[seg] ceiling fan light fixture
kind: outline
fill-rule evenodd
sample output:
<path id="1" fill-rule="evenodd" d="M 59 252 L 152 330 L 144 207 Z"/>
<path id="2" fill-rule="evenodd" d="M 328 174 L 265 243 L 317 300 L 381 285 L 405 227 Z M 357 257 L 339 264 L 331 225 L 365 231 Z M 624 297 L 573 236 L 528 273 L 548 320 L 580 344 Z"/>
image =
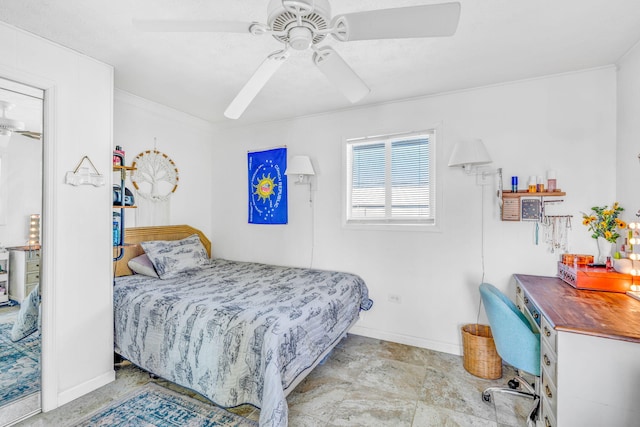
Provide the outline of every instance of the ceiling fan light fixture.
<path id="1" fill-rule="evenodd" d="M 304 50 L 308 49 L 311 45 L 313 40 L 313 34 L 309 28 L 303 27 L 293 27 L 289 32 L 289 45 L 295 50 Z"/>
<path id="2" fill-rule="evenodd" d="M 0 118 L 0 129 L 1 131 L 10 132 L 21 131 L 25 129 L 25 127 L 24 123 L 16 120 L 6 118 L 2 117 L 4 118 Z"/>
<path id="3" fill-rule="evenodd" d="M 267 25 L 272 31 L 272 36 L 277 40 L 286 44 L 290 44 L 291 30 L 297 27 L 305 28 L 311 32 L 311 43 L 315 45 L 326 39 L 327 34 L 321 32 L 328 29 L 330 21 L 331 11 L 330 6 L 327 0 L 309 0 L 302 2 L 291 1 L 287 3 L 311 3 L 312 7 L 310 11 L 304 15 L 296 12 L 290 8 L 287 8 L 286 1 L 278 0 L 271 0 L 268 6 L 268 12 Z"/>
<path id="4" fill-rule="evenodd" d="M 2 117 L 0 117 L 0 135 L 6 136 L 11 134 L 12 132 L 21 131 L 25 130 L 25 124 L 20 121 L 12 119 L 6 117 L 7 111 L 15 107 L 15 104 L 5 101 L 0 101 L 0 107 L 2 110 Z"/>

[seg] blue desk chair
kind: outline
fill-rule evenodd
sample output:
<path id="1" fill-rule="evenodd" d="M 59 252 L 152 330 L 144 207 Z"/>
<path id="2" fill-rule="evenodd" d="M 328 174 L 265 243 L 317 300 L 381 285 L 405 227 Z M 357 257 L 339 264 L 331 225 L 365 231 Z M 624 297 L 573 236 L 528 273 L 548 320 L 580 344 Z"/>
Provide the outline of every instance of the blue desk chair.
<path id="1" fill-rule="evenodd" d="M 493 285 L 483 282 L 479 287 L 481 296 L 489 322 L 496 347 L 497 352 L 504 361 L 517 369 L 535 376 L 535 383 L 533 387 L 519 375 L 509 381 L 509 387 L 490 387 L 483 391 L 482 397 L 484 401 L 490 402 L 493 392 L 502 392 L 524 396 L 538 401 L 529 415 L 530 420 L 534 421 L 537 417 L 539 402 L 540 353 L 540 337 L 538 331 L 527 319 L 511 300 Z"/>

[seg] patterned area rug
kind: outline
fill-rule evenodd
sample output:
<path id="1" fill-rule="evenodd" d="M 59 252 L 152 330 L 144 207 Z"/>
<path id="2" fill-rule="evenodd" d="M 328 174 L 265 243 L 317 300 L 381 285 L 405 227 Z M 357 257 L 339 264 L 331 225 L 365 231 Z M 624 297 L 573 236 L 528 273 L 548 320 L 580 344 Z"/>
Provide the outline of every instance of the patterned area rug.
<path id="1" fill-rule="evenodd" d="M 218 407 L 213 406 L 149 382 L 143 387 L 93 414 L 87 417 L 73 427 L 105 426 L 176 427 L 212 427 L 216 426 L 235 427 L 257 427 L 257 423 L 226 411 Z"/>
<path id="2" fill-rule="evenodd" d="M 10 338 L 12 323 L 0 323 L 0 400 L 5 404 L 40 390 L 40 334 L 37 332 L 17 342 L 12 342 Z"/>

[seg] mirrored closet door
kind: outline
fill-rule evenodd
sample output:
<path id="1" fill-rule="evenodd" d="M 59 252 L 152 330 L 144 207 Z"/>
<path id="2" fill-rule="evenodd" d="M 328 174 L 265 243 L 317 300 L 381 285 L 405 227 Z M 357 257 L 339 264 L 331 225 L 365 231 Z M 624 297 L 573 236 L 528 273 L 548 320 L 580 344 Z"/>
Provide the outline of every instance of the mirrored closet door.
<path id="1" fill-rule="evenodd" d="M 0 426 L 8 425 L 39 412 L 41 407 L 41 362 L 40 309 L 40 246 L 42 204 L 43 136 L 43 91 L 0 78 Z"/>

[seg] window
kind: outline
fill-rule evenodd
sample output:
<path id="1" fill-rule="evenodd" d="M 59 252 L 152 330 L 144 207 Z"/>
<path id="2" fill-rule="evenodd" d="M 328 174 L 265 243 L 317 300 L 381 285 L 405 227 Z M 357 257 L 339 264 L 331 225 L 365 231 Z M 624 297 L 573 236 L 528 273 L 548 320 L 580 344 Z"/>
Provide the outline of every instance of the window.
<path id="1" fill-rule="evenodd" d="M 347 153 L 347 224 L 358 224 L 431 225 L 435 224 L 435 138 L 435 129 L 424 132 L 394 136 L 361 138 L 348 140 L 346 145 Z"/>

